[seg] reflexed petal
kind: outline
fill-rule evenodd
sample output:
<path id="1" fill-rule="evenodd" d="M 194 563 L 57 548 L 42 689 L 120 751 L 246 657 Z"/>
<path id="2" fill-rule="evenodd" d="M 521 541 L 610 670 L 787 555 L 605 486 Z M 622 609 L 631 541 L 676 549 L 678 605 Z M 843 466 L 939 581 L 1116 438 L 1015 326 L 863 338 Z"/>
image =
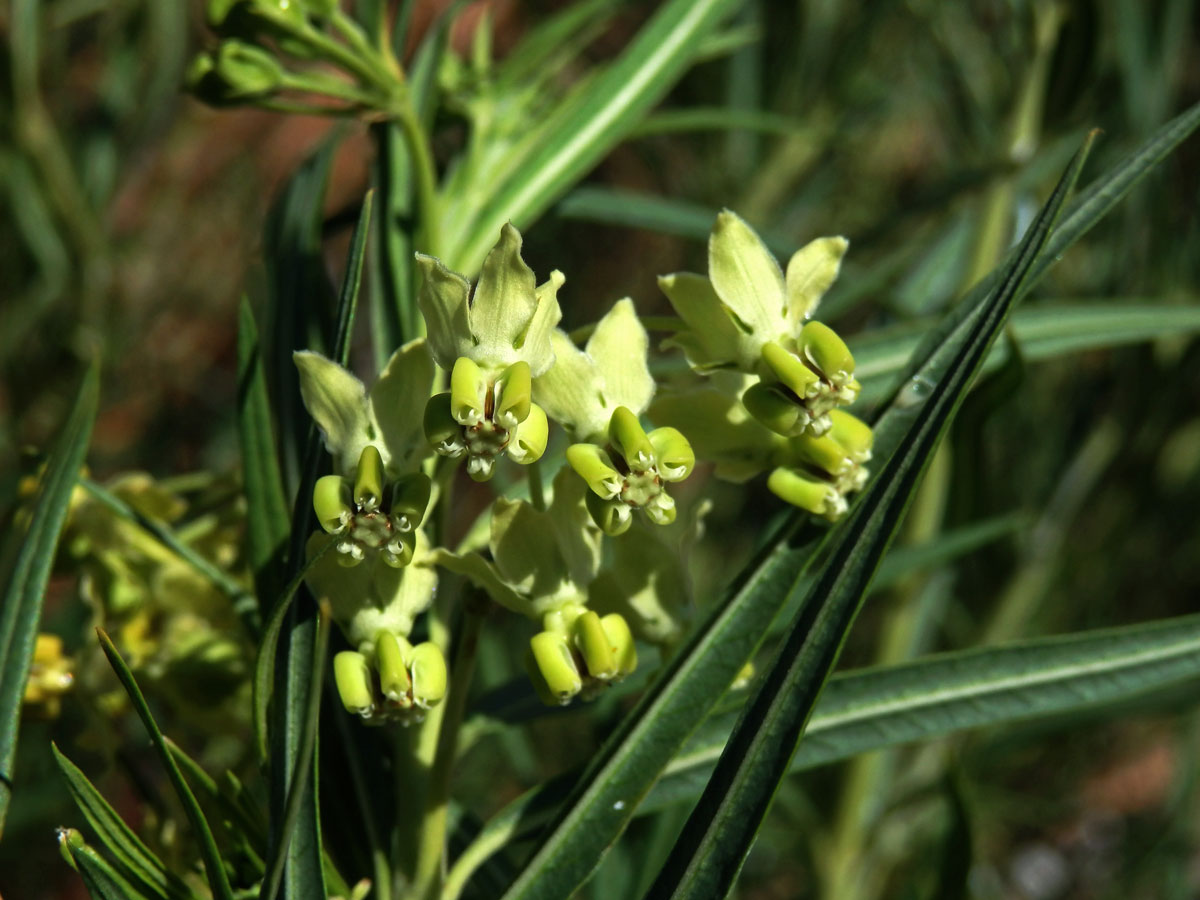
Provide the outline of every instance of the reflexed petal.
<path id="1" fill-rule="evenodd" d="M 522 342 L 537 308 L 535 275 L 521 257 L 522 238 L 516 228 L 508 223 L 502 227 L 500 238 L 484 261 L 469 313 L 472 332 L 478 341 L 478 347 L 472 355 L 483 365 L 501 368 L 521 358 L 514 350 Z"/>
<path id="2" fill-rule="evenodd" d="M 470 286 L 466 279 L 445 267 L 439 259 L 417 253 L 416 260 L 422 275 L 422 282 L 418 292 L 418 304 L 426 323 L 430 352 L 440 367 L 448 371 L 453 365 L 455 359 L 462 355 L 474 342 L 468 308 Z"/>
<path id="3" fill-rule="evenodd" d="M 786 333 L 785 306 L 785 279 L 778 263 L 758 235 L 745 221 L 729 210 L 724 210 L 718 216 L 709 240 L 709 275 L 716 293 L 743 325 L 756 335 L 760 341 L 775 339 Z"/>
<path id="4" fill-rule="evenodd" d="M 680 346 L 693 366 L 702 367 L 733 365 L 739 358 L 741 333 L 707 278 L 693 273 L 683 272 L 660 277 L 657 282 L 677 313 L 687 326 L 688 330 L 670 339 L 666 344 Z"/>
<path id="5" fill-rule="evenodd" d="M 364 385 L 360 380 L 341 366 L 321 355 L 310 351 L 297 351 L 293 356 L 300 378 L 300 385 L 303 402 L 323 435 L 326 448 L 334 457 L 336 470 L 344 475 L 352 473 L 364 446 L 374 438 Z"/>
<path id="6" fill-rule="evenodd" d="M 393 354 L 369 393 L 369 402 L 375 424 L 378 429 L 384 463 L 393 473 L 407 470 L 427 453 L 427 448 L 421 439 L 423 412 L 432 389 L 435 366 L 425 339 L 407 342 Z"/>
<path id="7" fill-rule="evenodd" d="M 603 400 L 609 411 L 623 405 L 639 416 L 645 410 L 654 394 L 656 385 L 647 364 L 648 337 L 631 300 L 627 298 L 619 301 L 601 318 L 586 345 L 586 352 L 592 358 L 602 386 Z"/>
<path id="8" fill-rule="evenodd" d="M 823 237 L 812 241 L 794 254 L 789 261 L 786 274 L 787 318 L 792 328 L 791 333 L 795 335 L 804 321 L 813 315 L 822 297 L 836 279 L 839 272 L 842 259 L 850 244 L 844 237 Z"/>

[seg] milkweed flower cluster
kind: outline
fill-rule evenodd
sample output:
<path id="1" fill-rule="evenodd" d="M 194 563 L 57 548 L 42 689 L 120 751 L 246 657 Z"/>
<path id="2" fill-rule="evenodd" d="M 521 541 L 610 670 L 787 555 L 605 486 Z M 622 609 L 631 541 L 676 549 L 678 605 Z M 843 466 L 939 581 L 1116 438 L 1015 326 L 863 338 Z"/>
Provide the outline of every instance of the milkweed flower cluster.
<path id="1" fill-rule="evenodd" d="M 649 367 L 650 339 L 631 299 L 618 300 L 596 324 L 582 348 L 559 326 L 564 275 L 556 270 L 540 283 L 521 255 L 521 235 L 507 224 L 474 285 L 433 257 L 418 255 L 419 304 L 428 335 L 399 348 L 370 389 L 345 368 L 313 352 L 296 353 L 304 402 L 324 436 L 334 470 L 315 484 L 313 507 L 320 530 L 310 540 L 309 587 L 326 599 L 352 648 L 334 658 L 335 680 L 345 708 L 372 723 L 416 720 L 447 693 L 447 669 L 441 646 L 413 640 L 414 623 L 434 598 L 440 569 L 461 576 L 496 603 L 538 624 L 524 658 L 538 696 L 552 705 L 592 696 L 636 670 L 638 639 L 668 650 L 681 638 L 681 616 L 692 600 L 686 553 L 702 531 L 708 500 L 689 497 L 690 514 L 680 519 L 679 489 L 700 463 L 714 464 L 716 476 L 740 480 L 768 471 L 767 487 L 791 504 L 835 521 L 867 478 L 871 428 L 843 409 L 859 392 L 852 355 L 836 332 L 810 317 L 836 275 L 847 244 L 842 238 L 820 238 L 793 255 L 785 273 L 747 224 L 728 211 L 719 216 L 710 241 L 710 276 L 681 273 L 660 280 L 682 323 L 668 346 L 683 350 L 695 380 L 661 390 Z M 502 494 L 493 499 L 486 531 L 475 529 L 457 548 L 432 545 L 425 514 L 436 506 L 459 462 L 473 481 L 491 481 L 505 461 L 531 467 L 547 454 L 554 423 L 567 435 L 558 467 L 543 497 L 540 471 L 530 500 Z"/>

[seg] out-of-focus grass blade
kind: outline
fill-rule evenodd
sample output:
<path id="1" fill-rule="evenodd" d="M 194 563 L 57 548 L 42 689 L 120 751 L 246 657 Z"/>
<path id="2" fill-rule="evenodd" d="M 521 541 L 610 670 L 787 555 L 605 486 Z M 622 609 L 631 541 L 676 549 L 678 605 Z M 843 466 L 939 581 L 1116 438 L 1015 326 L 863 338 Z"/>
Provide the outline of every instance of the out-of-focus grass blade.
<path id="1" fill-rule="evenodd" d="M 1028 719 L 1061 716 L 1163 691 L 1200 677 L 1200 616 L 1188 616 L 1150 623 L 1033 640 L 1002 646 L 941 654 L 906 663 L 833 675 L 816 707 L 788 771 L 795 772 L 835 762 L 871 750 L 943 736 L 964 729 L 1006 725 Z M 697 797 L 721 751 L 741 705 L 726 701 L 669 767 L 644 804 L 646 812 Z"/>
<path id="2" fill-rule="evenodd" d="M 1111 303 L 1072 305 L 1045 304 L 1019 311 L 1012 317 L 1011 330 L 1026 361 L 1033 362 L 1085 351 L 1113 347 L 1200 331 L 1200 306 L 1184 306 L 1122 300 Z M 861 380 L 874 382 L 868 392 L 877 395 L 893 382 L 889 377 L 901 372 L 929 327 L 926 321 L 883 334 L 865 335 L 851 342 L 856 362 L 856 375 Z M 993 370 L 1002 364 L 1008 353 L 1006 347 L 998 346 L 992 350 L 984 364 L 984 371 Z"/>
<path id="3" fill-rule="evenodd" d="M 564 218 L 637 228 L 683 237 L 703 243 L 707 241 L 718 213 L 716 209 L 687 201 L 643 192 L 589 185 L 576 188 L 557 205 L 555 212 Z M 796 249 L 794 241 L 765 229 L 759 235 L 777 257 L 788 258 Z"/>
<path id="4" fill-rule="evenodd" d="M 98 402 L 98 373 L 94 365 L 85 375 L 73 408 L 50 454 L 24 539 L 0 601 L 0 835 L 13 791 L 14 764 L 20 723 L 20 710 L 29 673 L 41 616 L 44 596 L 59 536 L 67 515 L 71 496 L 84 461 Z"/>
<path id="5" fill-rule="evenodd" d="M 561 11 L 546 17 L 527 32 L 517 46 L 495 67 L 495 93 L 498 98 L 519 90 L 522 84 L 539 77 L 553 76 L 556 72 L 556 62 L 562 58 L 564 49 L 574 50 L 581 35 L 585 36 L 608 15 L 620 6 L 620 0 L 583 0 L 564 7 Z"/>
<path id="6" fill-rule="evenodd" d="M 928 542 L 895 548 L 884 558 L 872 583 L 872 590 L 890 586 L 912 574 L 942 566 L 1006 536 L 1012 535 L 1028 522 L 1028 518 L 1020 514 L 1011 514 L 991 518 L 944 532 Z"/>
<path id="7" fill-rule="evenodd" d="M 971 318 L 972 326 L 966 334 L 957 334 L 921 368 L 928 387 L 921 393 L 899 395 L 892 409 L 903 423 L 900 442 L 846 521 L 832 535 L 823 568 L 777 652 L 774 663 L 761 679 L 738 721 L 710 781 L 648 896 L 677 898 L 722 897 L 730 890 L 796 748 L 873 576 L 920 481 L 920 477 L 1015 302 L 1020 298 L 1022 285 L 1086 159 L 1094 134 L 1074 159 L 987 299 Z"/>
<path id="8" fill-rule="evenodd" d="M 630 131 L 630 137 L 639 137 L 676 132 L 741 130 L 778 135 L 793 135 L 806 133 L 808 129 L 798 120 L 790 116 L 757 109 L 740 109 L 725 107 L 693 107 L 691 108 L 664 110 L 647 117 Z"/>
<path id="9" fill-rule="evenodd" d="M 282 581 L 282 569 L 290 523 L 274 433 L 270 401 L 263 367 L 262 350 L 253 313 L 247 299 L 243 298 L 239 311 L 239 326 L 237 342 L 238 366 L 238 433 L 242 458 L 243 478 L 247 507 L 247 541 L 249 562 L 253 572 L 260 613 L 266 615 L 269 599 L 275 596 Z"/>
<path id="10" fill-rule="evenodd" d="M 459 271 L 476 272 L 506 220 L 523 227 L 549 206 L 617 144 L 653 105 L 666 93 L 693 61 L 696 44 L 740 4 L 737 0 L 669 0 L 658 9 L 619 58 L 556 115 L 538 143 L 538 147 L 495 192 L 457 242 L 447 242 L 446 261 Z"/>
<path id="11" fill-rule="evenodd" d="M 1026 281 L 1026 289 L 1032 288 L 1065 251 L 1097 223 L 1150 171 L 1200 126 L 1200 103 L 1197 103 L 1159 129 L 1136 150 L 1081 191 L 1064 212 L 1060 221 L 1031 268 Z M 972 316 L 982 298 L 995 286 L 1002 265 L 990 276 L 984 278 L 955 306 L 953 312 L 933 331 L 927 334 L 916 355 L 904 371 L 903 381 L 911 377 L 919 366 L 917 359 L 925 357 L 930 349 L 942 343 L 948 334 L 961 326 L 964 320 Z"/>
<path id="12" fill-rule="evenodd" d="M 126 824 L 81 771 L 52 743 L 51 747 L 56 761 L 65 778 L 74 801 L 107 850 L 111 853 L 126 880 L 141 886 L 142 892 L 150 896 L 182 900 L 195 896 L 181 880 L 167 869 L 163 863 Z"/>
<path id="13" fill-rule="evenodd" d="M 80 834 L 72 830 L 63 829 L 59 834 L 60 843 L 84 882 L 90 896 L 95 900 L 130 900 L 130 898 L 143 898 L 153 900 L 154 894 L 147 895 L 137 890 L 127 881 L 99 854 L 91 847 L 83 843 Z"/>
<path id="14" fill-rule="evenodd" d="M 210 828 L 197 801 L 168 748 L 164 736 L 153 717 L 132 673 L 107 634 L 101 629 L 97 629 L 101 647 L 130 699 L 131 703 L 147 731 L 195 834 L 199 846 L 208 884 L 215 900 L 233 900 L 232 892 L 220 853 Z"/>

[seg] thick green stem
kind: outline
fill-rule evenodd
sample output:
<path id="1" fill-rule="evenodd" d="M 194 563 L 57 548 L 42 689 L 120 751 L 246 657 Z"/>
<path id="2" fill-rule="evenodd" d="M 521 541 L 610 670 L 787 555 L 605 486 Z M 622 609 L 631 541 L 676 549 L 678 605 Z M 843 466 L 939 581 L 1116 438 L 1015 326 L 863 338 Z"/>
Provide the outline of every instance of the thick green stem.
<path id="1" fill-rule="evenodd" d="M 426 900 L 434 900 L 440 893 L 445 875 L 445 846 L 447 813 L 451 787 L 451 777 L 457 752 L 457 744 L 476 658 L 476 653 L 482 616 L 468 607 L 463 617 L 462 627 L 454 648 L 447 699 L 440 707 L 441 713 L 430 774 L 417 859 L 414 896 Z"/>

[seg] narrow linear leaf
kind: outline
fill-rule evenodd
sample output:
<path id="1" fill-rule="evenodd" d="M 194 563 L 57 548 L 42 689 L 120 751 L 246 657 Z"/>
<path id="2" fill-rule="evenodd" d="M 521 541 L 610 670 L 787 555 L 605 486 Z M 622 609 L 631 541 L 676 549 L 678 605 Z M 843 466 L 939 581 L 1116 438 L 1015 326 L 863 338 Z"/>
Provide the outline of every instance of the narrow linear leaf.
<path id="1" fill-rule="evenodd" d="M 14 766 L 20 722 L 20 710 L 28 678 L 41 617 L 44 596 L 59 537 L 68 512 L 70 499 L 84 461 L 98 402 L 98 371 L 93 365 L 84 377 L 73 408 L 50 454 L 28 528 L 0 602 L 0 831 L 1 835 L 13 790 Z"/>
<path id="2" fill-rule="evenodd" d="M 96 628 L 101 647 L 148 733 L 196 836 L 209 885 L 215 900 L 232 900 L 233 895 L 221 857 L 211 830 L 195 797 L 183 776 L 167 746 L 165 738 L 153 717 L 132 673 L 107 634 L 102 629 Z"/>
<path id="3" fill-rule="evenodd" d="M 788 771 L 796 772 L 832 763 L 869 751 L 938 737 L 969 728 L 1005 726 L 1025 720 L 1059 717 L 1156 693 L 1200 677 L 1200 616 L 1187 616 L 1150 623 L 1026 641 L 1009 645 L 940 654 L 901 664 L 833 675 L 822 693 Z M 727 707 L 715 714 L 667 769 L 640 811 L 649 812 L 697 797 L 721 753 L 742 704 L 727 702 Z"/>
<path id="4" fill-rule="evenodd" d="M 920 370 L 928 380 L 929 393 L 899 407 L 896 416 L 907 418 L 899 445 L 844 523 L 832 533 L 826 563 L 769 668 L 742 714 L 707 787 L 647 897 L 698 898 L 723 897 L 732 886 L 801 737 L 874 574 L 895 533 L 927 463 L 1020 294 L 1023 283 L 1087 157 L 1094 133 L 1067 169 L 1051 197 L 1030 228 L 995 289 L 969 318 L 971 330 L 940 348 Z"/>
<path id="5" fill-rule="evenodd" d="M 68 788 L 77 806 L 106 849 L 111 853 L 126 880 L 144 887 L 142 892 L 150 896 L 183 899 L 195 896 L 180 879 L 168 870 L 163 863 L 126 824 L 82 772 L 52 742 L 51 747 L 56 761 L 67 782 Z"/>
<path id="6" fill-rule="evenodd" d="M 275 595 L 281 582 L 283 558 L 290 526 L 267 386 L 257 325 L 248 301 L 244 297 L 239 308 L 239 326 L 237 340 L 238 372 L 238 434 L 242 459 L 243 479 L 247 505 L 247 542 L 249 562 L 254 575 L 260 614 L 265 614 L 267 599 Z"/>
<path id="7" fill-rule="evenodd" d="M 313 529 L 312 490 L 326 457 L 318 430 L 310 420 L 298 491 L 294 501 L 288 559 L 292 581 L 287 592 L 279 598 L 271 617 L 281 621 L 272 638 L 261 646 L 255 676 L 256 728 L 261 739 L 261 709 L 267 708 L 269 776 L 269 854 L 283 851 L 282 896 L 290 900 L 302 900 L 326 894 L 326 880 L 319 817 L 316 767 L 308 767 L 307 775 L 297 781 L 306 743 L 317 739 L 309 732 L 309 698 L 317 636 L 317 608 L 305 592 L 300 603 L 290 602 L 301 586 L 305 544 Z M 370 218 L 370 203 L 365 203 L 352 244 L 352 250 L 340 291 L 331 357 L 345 366 L 348 360 L 353 323 L 361 286 L 362 260 Z M 299 812 L 288 815 L 291 802 L 299 803 Z M 289 800 L 297 789 L 299 800 Z M 264 687 L 271 685 L 270 698 Z"/>
<path id="8" fill-rule="evenodd" d="M 739 109 L 722 106 L 664 110 L 647 117 L 630 131 L 630 137 L 642 137 L 659 134 L 696 131 L 714 131 L 741 130 L 780 135 L 793 135 L 804 134 L 810 130 L 794 117 L 752 108 Z"/>
<path id="9" fill-rule="evenodd" d="M 302 743 L 291 783 L 289 787 L 280 844 L 276 848 L 268 868 L 259 897 L 263 900 L 273 900 L 277 894 L 292 836 L 300 816 L 306 781 L 312 771 L 313 759 L 315 752 L 331 620 L 329 610 L 322 607 L 313 657 L 314 661 L 310 679 L 306 716 L 302 736 Z"/>
<path id="10" fill-rule="evenodd" d="M 67 848 L 67 852 L 93 900 L 130 900 L 130 898 L 144 898 L 151 900 L 155 895 L 147 895 L 137 890 L 118 874 L 110 864 L 92 848 L 78 839 L 78 834 L 74 833 L 75 841 L 60 833 L 60 842 Z"/>
<path id="11" fill-rule="evenodd" d="M 451 246 L 446 261 L 459 271 L 476 272 L 504 223 L 511 220 L 521 228 L 538 215 L 607 154 L 666 92 L 692 63 L 697 42 L 707 35 L 738 5 L 738 0 L 667 0 L 639 32 L 622 56 L 574 98 L 532 155 L 496 191 L 458 245 Z"/>

